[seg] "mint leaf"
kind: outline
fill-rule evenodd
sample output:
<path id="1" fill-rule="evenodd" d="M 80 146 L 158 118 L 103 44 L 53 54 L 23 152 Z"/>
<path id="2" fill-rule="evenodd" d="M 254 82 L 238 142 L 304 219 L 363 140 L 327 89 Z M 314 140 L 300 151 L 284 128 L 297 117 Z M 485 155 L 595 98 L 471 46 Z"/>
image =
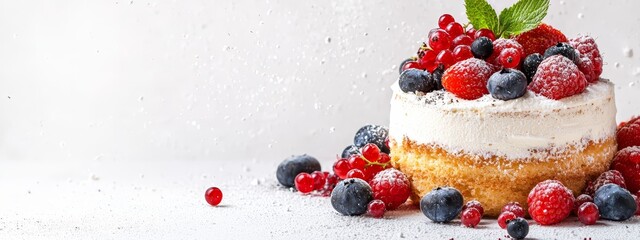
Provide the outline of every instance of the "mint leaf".
<path id="1" fill-rule="evenodd" d="M 499 26 L 500 26 L 498 18 L 496 12 L 489 3 L 485 0 L 465 0 L 465 4 L 467 17 L 475 29 L 481 29 L 486 28 L 491 30 L 495 33 L 500 32 Z"/>
<path id="2" fill-rule="evenodd" d="M 520 0 L 510 7 L 503 10 L 499 15 L 500 31 L 500 35 L 505 38 L 525 32 L 535 28 L 540 24 L 542 20 L 547 14 L 549 4 L 549 0 Z"/>

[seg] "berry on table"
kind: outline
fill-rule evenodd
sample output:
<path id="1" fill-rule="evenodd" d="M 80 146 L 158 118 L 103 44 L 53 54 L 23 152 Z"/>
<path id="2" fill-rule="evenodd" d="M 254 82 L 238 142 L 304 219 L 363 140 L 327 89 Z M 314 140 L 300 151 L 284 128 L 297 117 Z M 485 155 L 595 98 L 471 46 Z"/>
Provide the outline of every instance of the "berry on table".
<path id="1" fill-rule="evenodd" d="M 292 156 L 284 160 L 279 164 L 277 168 L 276 175 L 278 182 L 282 185 L 286 187 L 294 187 L 294 180 L 299 173 L 303 172 L 307 173 L 311 173 L 315 171 L 320 171 L 321 167 L 319 161 L 315 158 L 311 156 L 304 154 L 305 155 Z"/>
<path id="2" fill-rule="evenodd" d="M 370 186 L 372 187 L 374 199 L 378 199 L 384 202 L 389 210 L 395 209 L 406 201 L 409 197 L 411 193 L 410 182 L 405 174 L 396 169 L 391 168 L 382 171 L 375 175 L 370 181 Z"/>
<path id="3" fill-rule="evenodd" d="M 340 178 L 342 179 L 346 179 L 347 174 L 351 168 L 348 159 L 343 158 L 341 159 L 340 159 L 334 163 L 333 168 L 334 173 Z"/>
<path id="4" fill-rule="evenodd" d="M 444 72 L 442 78 L 442 84 L 445 89 L 460 98 L 470 100 L 476 99 L 481 97 L 485 94 L 489 93 L 486 86 L 487 85 L 487 81 L 493 72 L 493 67 L 484 61 L 476 58 L 471 58 L 459 62 L 453 65 Z"/>
<path id="5" fill-rule="evenodd" d="M 298 191 L 302 193 L 308 193 L 314 190 L 314 179 L 309 173 L 303 172 L 297 175 L 295 179 L 295 186 Z"/>
<path id="6" fill-rule="evenodd" d="M 487 88 L 492 97 L 497 99 L 504 100 L 508 100 L 515 99 L 521 97 L 526 93 L 527 85 L 527 80 L 525 75 L 521 72 L 515 69 L 505 68 L 493 74 L 492 74 L 487 83 Z"/>
<path id="7" fill-rule="evenodd" d="M 372 143 L 377 145 L 382 152 L 389 154 L 391 149 L 385 143 L 388 137 L 388 130 L 385 126 L 377 125 L 369 124 L 371 125 L 366 125 L 360 128 L 356 133 L 354 137 L 354 145 L 361 148 L 368 143 Z"/>
<path id="8" fill-rule="evenodd" d="M 517 218 L 509 221 L 507 225 L 507 231 L 509 235 L 510 236 L 515 239 L 523 239 L 528 235 L 529 229 L 529 225 L 527 221 L 523 218 Z"/>
<path id="9" fill-rule="evenodd" d="M 454 38 L 464 33 L 464 29 L 460 23 L 456 22 L 451 22 L 446 26 L 445 30 L 449 35 L 450 37 Z"/>
<path id="10" fill-rule="evenodd" d="M 449 49 L 451 45 L 451 40 L 452 40 L 447 32 L 441 29 L 437 29 L 430 32 L 428 37 L 429 39 L 428 43 L 429 45 L 433 50 L 438 52 L 442 50 Z"/>
<path id="11" fill-rule="evenodd" d="M 368 205 L 368 211 L 369 215 L 375 218 L 381 218 L 383 217 L 386 210 L 386 207 L 384 202 L 380 200 L 376 199 L 374 200 L 372 200 Z"/>
<path id="12" fill-rule="evenodd" d="M 579 55 L 573 47 L 567 43 L 560 42 L 553 46 L 552 46 L 545 50 L 544 54 L 544 58 L 547 58 L 556 55 L 561 55 L 567 58 L 573 62 L 577 64 L 579 59 Z"/>
<path id="13" fill-rule="evenodd" d="M 427 194 L 420 200 L 420 208 L 424 215 L 431 220 L 437 223 L 444 223 L 449 222 L 458 216 L 463 206 L 463 196 L 457 189 L 449 187 L 438 187 Z"/>
<path id="14" fill-rule="evenodd" d="M 481 220 L 482 216 L 482 215 L 478 209 L 476 208 L 470 207 L 472 208 L 467 208 L 462 211 L 461 216 L 461 224 L 467 227 L 474 228 L 478 225 Z"/>
<path id="15" fill-rule="evenodd" d="M 421 67 L 421 65 L 416 61 L 410 58 L 402 62 L 400 66 L 399 71 L 400 74 L 404 71 L 408 69 L 420 69 Z"/>
<path id="16" fill-rule="evenodd" d="M 498 59 L 501 65 L 505 68 L 517 68 L 520 62 L 520 54 L 516 49 L 512 48 L 508 48 L 501 51 L 500 55 L 499 55 Z"/>
<path id="17" fill-rule="evenodd" d="M 516 36 L 515 40 L 523 46 L 524 50 L 524 55 L 528 56 L 533 53 L 543 54 L 547 48 L 557 44 L 559 42 L 566 42 L 568 41 L 566 37 L 563 33 L 547 24 L 541 23 L 536 28 Z"/>
<path id="18" fill-rule="evenodd" d="M 440 16 L 438 21 L 438 25 L 441 29 L 445 29 L 450 23 L 455 22 L 455 20 L 453 16 L 449 14 L 444 14 Z"/>
<path id="19" fill-rule="evenodd" d="M 575 95 L 583 92 L 587 86 L 587 82 L 584 75 L 573 62 L 565 57 L 556 55 L 545 59 L 541 62 L 528 88 L 534 92 L 545 97 L 556 100 Z"/>
<path id="20" fill-rule="evenodd" d="M 495 34 L 490 30 L 488 29 L 480 29 L 476 31 L 474 37 L 475 35 L 475 39 L 477 39 L 481 37 L 485 37 L 491 40 L 492 41 L 496 40 Z"/>
<path id="21" fill-rule="evenodd" d="M 616 137 L 618 145 L 618 150 L 620 150 L 630 146 L 640 146 L 640 116 L 636 116 L 628 121 L 620 124 L 618 128 L 617 127 Z"/>
<path id="22" fill-rule="evenodd" d="M 579 221 L 586 225 L 592 225 L 596 223 L 596 222 L 599 218 L 600 217 L 599 210 L 596 204 L 592 202 L 584 202 L 578 209 L 577 214 Z"/>
<path id="23" fill-rule="evenodd" d="M 514 214 L 515 213 L 509 211 L 505 211 L 500 214 L 497 220 L 498 221 L 498 225 L 503 229 L 506 229 L 507 225 L 507 222 L 516 218 L 518 217 Z"/>
<path id="24" fill-rule="evenodd" d="M 333 208 L 338 212 L 344 215 L 354 216 L 355 215 L 361 215 L 367 212 L 368 205 L 373 199 L 372 191 L 371 188 L 364 180 L 355 178 L 350 178 L 339 182 L 334 189 L 331 195 L 331 203 Z"/>
<path id="25" fill-rule="evenodd" d="M 573 213 L 577 215 L 579 208 L 583 203 L 588 202 L 593 202 L 593 198 L 589 195 L 585 194 L 582 194 L 575 198 Z"/>
<path id="26" fill-rule="evenodd" d="M 471 50 L 470 46 L 464 45 L 459 45 L 455 47 L 453 51 L 453 56 L 455 60 L 455 62 L 459 62 L 463 60 L 469 59 L 474 57 L 471 51 Z"/>
<path id="27" fill-rule="evenodd" d="M 481 215 L 484 215 L 484 209 L 479 201 L 475 200 L 470 200 L 472 201 L 468 201 L 463 207 L 463 211 L 468 208 L 474 208 L 478 209 Z"/>
<path id="28" fill-rule="evenodd" d="M 589 36 L 580 36 L 580 37 L 569 40 L 569 44 L 579 52 L 581 56 L 585 56 L 589 58 L 593 65 L 594 74 L 596 79 L 601 75 L 602 71 L 603 61 L 601 56 L 597 45 L 594 38 Z M 560 42 L 566 42 L 564 41 L 557 41 Z"/>
<path id="29" fill-rule="evenodd" d="M 364 146 L 361 151 L 362 152 L 362 156 L 369 161 L 374 161 L 374 162 L 379 160 L 381 156 L 381 154 L 380 150 L 377 145 L 370 143 Z"/>
<path id="30" fill-rule="evenodd" d="M 538 53 L 534 53 L 529 55 L 528 55 L 523 62 L 522 71 L 525 75 L 527 78 L 529 84 L 532 80 L 540 64 L 544 59 L 542 55 Z"/>
<path id="31" fill-rule="evenodd" d="M 609 170 L 605 172 L 603 172 L 597 179 L 592 182 L 589 183 L 585 189 L 583 193 L 593 196 L 598 189 L 606 184 L 611 183 L 617 184 L 623 188 L 626 188 L 626 185 L 625 180 L 620 172 L 616 170 Z"/>
<path id="32" fill-rule="evenodd" d="M 351 169 L 347 174 L 346 178 L 352 178 L 365 179 L 365 175 L 362 170 L 358 169 Z"/>
<path id="33" fill-rule="evenodd" d="M 454 58 L 452 51 L 448 49 L 447 49 L 440 51 L 436 58 L 436 63 L 444 65 L 444 67 L 445 69 L 454 64 L 456 61 Z"/>
<path id="34" fill-rule="evenodd" d="M 221 201 L 223 196 L 222 192 L 219 188 L 215 187 L 211 187 L 207 189 L 205 193 L 205 198 L 206 202 L 212 206 L 218 206 Z"/>
<path id="35" fill-rule="evenodd" d="M 462 45 L 470 46 L 472 44 L 473 40 L 472 38 L 466 35 L 460 35 L 456 37 L 455 37 L 452 42 L 452 46 L 455 47 Z"/>
<path id="36" fill-rule="evenodd" d="M 319 190 L 325 187 L 326 179 L 328 175 L 328 172 L 314 171 L 311 175 L 312 178 L 314 183 L 313 186 L 313 190 Z"/>
<path id="37" fill-rule="evenodd" d="M 611 168 L 620 172 L 625 181 L 626 188 L 632 192 L 636 192 L 640 191 L 640 146 L 630 146 L 632 147 L 627 147 L 617 152 L 612 163 Z"/>
<path id="38" fill-rule="evenodd" d="M 491 40 L 489 38 L 485 37 L 479 37 L 474 40 L 471 45 L 471 50 L 475 58 L 484 59 L 488 58 L 493 52 L 493 44 Z"/>
<path id="39" fill-rule="evenodd" d="M 341 158 L 348 158 L 352 155 L 359 154 L 359 148 L 357 146 L 353 145 L 348 145 L 343 151 L 341 155 Z"/>
<path id="40" fill-rule="evenodd" d="M 518 217 L 524 217 L 526 213 L 525 212 L 524 208 L 517 202 L 508 202 L 501 210 L 501 212 L 506 212 L 508 211 L 513 213 Z"/>
<path id="41" fill-rule="evenodd" d="M 606 184 L 598 189 L 595 194 L 594 201 L 595 205 L 597 205 L 601 218 L 617 221 L 623 221 L 632 217 L 636 212 L 638 207 L 630 192 L 627 190 L 615 184 Z"/>
<path id="42" fill-rule="evenodd" d="M 527 203 L 528 201 L 528 212 L 532 219 L 542 225 L 552 225 L 560 222 L 566 218 L 572 212 L 574 201 L 575 200 L 571 190 L 565 187 L 560 181 L 554 180 L 545 180 L 545 181 L 538 183 L 531 191 L 528 196 Z"/>
<path id="43" fill-rule="evenodd" d="M 401 74 L 399 78 L 399 83 L 400 89 L 404 92 L 421 92 L 426 93 L 431 91 L 435 88 L 435 83 L 432 78 L 431 74 L 427 71 L 422 70 L 418 69 L 408 69 Z"/>

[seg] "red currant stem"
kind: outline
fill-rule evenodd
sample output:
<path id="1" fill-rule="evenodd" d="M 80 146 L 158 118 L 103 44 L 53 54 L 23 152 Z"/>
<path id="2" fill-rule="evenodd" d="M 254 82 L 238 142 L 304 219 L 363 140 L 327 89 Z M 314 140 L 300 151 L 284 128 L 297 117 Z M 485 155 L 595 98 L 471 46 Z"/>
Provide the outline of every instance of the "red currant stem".
<path id="1" fill-rule="evenodd" d="M 374 165 L 378 165 L 384 167 L 389 163 L 387 162 L 388 163 L 384 163 L 374 162 L 370 161 L 363 156 L 365 155 L 362 155 L 361 158 L 366 161 L 365 167 Z"/>
<path id="2" fill-rule="evenodd" d="M 468 22 L 462 25 L 463 27 L 463 29 L 467 30 L 467 28 L 470 24 L 470 22 Z"/>

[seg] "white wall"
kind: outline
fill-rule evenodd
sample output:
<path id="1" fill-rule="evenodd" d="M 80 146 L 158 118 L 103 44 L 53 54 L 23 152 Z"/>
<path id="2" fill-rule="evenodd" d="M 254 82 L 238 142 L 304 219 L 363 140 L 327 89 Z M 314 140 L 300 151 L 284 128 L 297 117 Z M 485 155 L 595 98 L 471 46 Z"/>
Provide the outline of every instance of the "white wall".
<path id="1" fill-rule="evenodd" d="M 435 27 L 438 16 L 447 11 L 459 19 L 465 19 L 461 1 L 140 1 L 0 1 L 0 160 L 39 160 L 46 161 L 111 159 L 115 161 L 212 159 L 278 160 L 292 153 L 309 153 L 328 161 L 348 144 L 357 128 L 366 123 L 387 124 L 390 92 L 388 87 L 397 77 L 397 63 L 413 54 L 430 29 Z M 611 78 L 617 85 L 618 121 L 640 113 L 640 18 L 638 1 L 557 1 L 553 0 L 546 21 L 571 36 L 585 32 L 597 38 L 606 63 L 603 76 Z M 515 1 L 492 1 L 499 10 Z M 632 49 L 632 56 L 625 56 L 624 48 Z"/>

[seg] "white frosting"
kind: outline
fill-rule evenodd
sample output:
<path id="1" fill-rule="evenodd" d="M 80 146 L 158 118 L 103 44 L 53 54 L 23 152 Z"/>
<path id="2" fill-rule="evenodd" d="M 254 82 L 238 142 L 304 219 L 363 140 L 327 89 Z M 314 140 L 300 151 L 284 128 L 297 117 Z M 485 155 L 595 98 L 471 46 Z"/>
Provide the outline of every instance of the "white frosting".
<path id="1" fill-rule="evenodd" d="M 590 84 L 583 93 L 559 100 L 552 100 L 529 91 L 523 97 L 509 101 L 497 100 L 488 95 L 476 100 L 463 100 L 446 91 L 436 91 L 425 94 L 404 93 L 399 89 L 397 81 L 392 87 L 393 92 L 390 115 L 390 137 L 401 142 L 405 137 L 420 144 L 431 144 L 436 145 L 451 153 L 462 153 L 485 156 L 499 156 L 511 159 L 538 158 L 536 150 L 550 150 L 559 154 L 573 145 L 573 150 L 580 150 L 590 141 L 600 141 L 615 135 L 616 125 L 615 119 L 616 111 L 613 84 L 607 80 L 601 79 L 598 83 Z"/>

